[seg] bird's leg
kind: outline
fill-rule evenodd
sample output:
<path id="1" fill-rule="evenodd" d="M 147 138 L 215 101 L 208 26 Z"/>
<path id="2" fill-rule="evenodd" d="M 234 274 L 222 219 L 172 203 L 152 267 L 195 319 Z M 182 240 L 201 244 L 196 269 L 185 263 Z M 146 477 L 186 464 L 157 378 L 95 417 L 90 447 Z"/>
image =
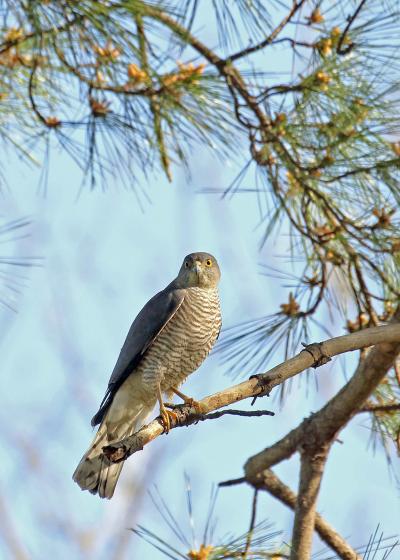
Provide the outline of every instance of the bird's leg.
<path id="1" fill-rule="evenodd" d="M 160 415 L 162 423 L 164 427 L 164 433 L 168 433 L 170 429 L 170 418 L 177 419 L 177 415 L 172 410 L 168 410 L 166 409 L 163 401 L 162 396 L 160 385 L 159 383 L 158 385 L 157 398 L 158 398 L 160 410 Z"/>
<path id="2" fill-rule="evenodd" d="M 170 390 L 183 400 L 186 405 L 193 407 L 200 413 L 203 413 L 204 411 L 201 404 L 197 401 L 191 397 L 188 397 L 188 396 L 184 394 L 176 388 L 171 386 Z"/>

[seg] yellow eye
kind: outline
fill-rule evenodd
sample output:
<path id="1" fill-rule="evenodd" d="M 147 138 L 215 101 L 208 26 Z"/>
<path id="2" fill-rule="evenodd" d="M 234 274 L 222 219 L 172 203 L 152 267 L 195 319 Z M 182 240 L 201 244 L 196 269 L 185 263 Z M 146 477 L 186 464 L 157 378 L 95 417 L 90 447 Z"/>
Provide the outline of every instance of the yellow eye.
<path id="1" fill-rule="evenodd" d="M 207 267 L 211 267 L 212 265 L 212 261 L 211 259 L 207 259 L 206 261 L 206 265 Z"/>

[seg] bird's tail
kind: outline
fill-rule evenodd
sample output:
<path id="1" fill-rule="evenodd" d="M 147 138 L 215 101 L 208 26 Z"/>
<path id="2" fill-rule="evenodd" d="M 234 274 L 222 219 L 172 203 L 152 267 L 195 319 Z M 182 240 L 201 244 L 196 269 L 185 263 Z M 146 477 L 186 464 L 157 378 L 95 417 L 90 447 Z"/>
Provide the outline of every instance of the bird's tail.
<path id="1" fill-rule="evenodd" d="M 97 493 L 102 498 L 112 499 L 117 482 L 123 466 L 123 462 L 117 463 L 113 463 L 103 454 L 102 449 L 105 446 L 129 436 L 138 431 L 144 424 L 145 420 L 152 408 L 142 407 L 137 415 L 125 422 L 121 422 L 118 426 L 117 435 L 114 431 L 112 440 L 107 432 L 107 415 L 101 424 L 95 437 L 90 447 L 79 463 L 73 475 L 73 480 L 79 485 L 82 490 L 88 490 L 95 495 Z"/>

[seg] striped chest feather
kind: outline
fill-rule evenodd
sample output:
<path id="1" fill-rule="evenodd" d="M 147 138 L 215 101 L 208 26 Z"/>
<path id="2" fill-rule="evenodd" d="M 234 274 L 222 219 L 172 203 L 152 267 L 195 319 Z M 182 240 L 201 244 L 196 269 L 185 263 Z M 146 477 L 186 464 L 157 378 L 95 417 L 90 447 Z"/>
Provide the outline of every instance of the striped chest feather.
<path id="1" fill-rule="evenodd" d="M 170 387 L 182 383 L 187 376 L 200 366 L 210 351 L 218 336 L 221 325 L 221 319 L 219 298 L 217 289 L 189 288 L 182 304 L 175 314 L 162 330 L 148 351 L 139 368 L 145 380 L 152 384 L 156 381 L 161 381 L 163 391 Z"/>

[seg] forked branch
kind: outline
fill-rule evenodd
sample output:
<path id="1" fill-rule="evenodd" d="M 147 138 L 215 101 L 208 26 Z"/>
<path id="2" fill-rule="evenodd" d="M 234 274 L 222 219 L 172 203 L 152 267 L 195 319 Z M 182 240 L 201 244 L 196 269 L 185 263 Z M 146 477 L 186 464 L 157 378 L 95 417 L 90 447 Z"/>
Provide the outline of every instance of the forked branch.
<path id="1" fill-rule="evenodd" d="M 297 451 L 301 453 L 301 466 L 299 492 L 296 502 L 291 560 L 310 560 L 312 548 L 312 539 L 316 517 L 316 504 L 322 477 L 329 450 L 338 433 L 362 407 L 393 365 L 400 351 L 400 341 L 386 339 L 384 343 L 375 346 L 360 363 L 350 381 L 320 410 L 308 418 L 278 442 L 248 460 L 245 466 L 246 479 L 256 488 L 261 488 L 264 484 L 264 476 L 269 477 L 269 467 L 289 457 Z M 397 324 L 400 320 L 400 306 L 390 322 Z"/>
<path id="2" fill-rule="evenodd" d="M 361 558 L 356 552 L 335 530 L 319 513 L 315 513 L 315 530 L 323 541 L 343 560 L 361 560 Z M 272 470 L 269 469 L 264 472 L 263 482 L 264 482 L 262 490 L 267 491 L 281 502 L 293 510 L 295 510 L 298 499 L 298 496 L 289 487 L 284 484 Z"/>

